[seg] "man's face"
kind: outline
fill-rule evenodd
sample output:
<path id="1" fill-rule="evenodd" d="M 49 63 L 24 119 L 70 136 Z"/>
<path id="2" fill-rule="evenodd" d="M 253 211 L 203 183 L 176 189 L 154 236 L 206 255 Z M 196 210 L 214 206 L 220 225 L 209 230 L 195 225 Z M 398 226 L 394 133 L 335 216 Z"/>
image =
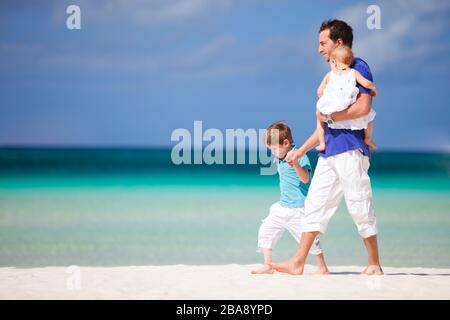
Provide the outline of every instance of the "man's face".
<path id="1" fill-rule="evenodd" d="M 330 31 L 331 30 L 327 29 L 319 33 L 319 44 L 318 51 L 324 58 L 328 63 L 330 55 L 330 54 L 333 49 L 338 45 L 338 42 L 334 42 L 329 38 Z M 340 40 L 339 38 L 338 41 Z"/>

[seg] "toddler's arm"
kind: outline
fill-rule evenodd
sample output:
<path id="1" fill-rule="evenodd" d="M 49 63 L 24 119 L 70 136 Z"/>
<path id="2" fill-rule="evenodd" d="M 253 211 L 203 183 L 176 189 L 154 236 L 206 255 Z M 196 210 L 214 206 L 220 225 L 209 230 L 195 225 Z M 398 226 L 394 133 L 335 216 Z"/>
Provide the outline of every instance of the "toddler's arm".
<path id="1" fill-rule="evenodd" d="M 319 98 L 320 97 L 323 95 L 323 92 L 328 82 L 329 77 L 329 73 L 327 73 L 324 77 L 322 81 L 317 90 L 317 94 Z"/>
<path id="2" fill-rule="evenodd" d="M 366 88 L 370 89 L 372 91 L 372 95 L 375 96 L 377 95 L 377 90 L 375 84 L 371 81 L 363 77 L 359 71 L 355 70 L 356 81 L 361 85 Z"/>

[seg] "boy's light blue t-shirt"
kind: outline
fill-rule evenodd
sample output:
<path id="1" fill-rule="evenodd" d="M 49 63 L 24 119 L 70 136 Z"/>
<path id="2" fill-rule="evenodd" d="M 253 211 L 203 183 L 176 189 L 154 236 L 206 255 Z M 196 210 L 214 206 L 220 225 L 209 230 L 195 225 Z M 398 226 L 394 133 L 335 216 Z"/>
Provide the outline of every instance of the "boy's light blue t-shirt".
<path id="1" fill-rule="evenodd" d="M 280 180 L 280 199 L 279 203 L 284 207 L 292 207 L 299 208 L 304 207 L 304 203 L 309 187 L 311 179 L 311 167 L 309 158 L 305 155 L 297 160 L 300 166 L 309 172 L 309 180 L 306 184 L 301 181 L 294 168 L 289 165 L 286 161 L 275 158 L 274 161 L 276 161 Z M 294 145 L 293 150 L 297 149 Z"/>

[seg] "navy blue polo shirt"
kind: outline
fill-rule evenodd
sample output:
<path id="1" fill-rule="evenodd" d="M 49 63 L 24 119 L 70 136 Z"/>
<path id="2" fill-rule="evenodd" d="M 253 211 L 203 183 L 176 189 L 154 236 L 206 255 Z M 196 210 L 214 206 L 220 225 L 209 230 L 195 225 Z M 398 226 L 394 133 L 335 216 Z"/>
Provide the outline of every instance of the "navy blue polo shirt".
<path id="1" fill-rule="evenodd" d="M 332 156 L 352 150 L 360 150 L 364 156 L 370 156 L 370 151 L 368 146 L 364 142 L 364 130 L 338 129 L 329 128 L 325 122 L 325 138 L 326 148 L 324 152 L 319 152 L 319 156 L 326 157 Z M 360 72 L 362 76 L 371 81 L 373 81 L 373 76 L 367 63 L 360 58 L 356 57 L 351 67 Z M 370 90 L 357 83 L 357 85 L 360 94 L 370 94 Z"/>

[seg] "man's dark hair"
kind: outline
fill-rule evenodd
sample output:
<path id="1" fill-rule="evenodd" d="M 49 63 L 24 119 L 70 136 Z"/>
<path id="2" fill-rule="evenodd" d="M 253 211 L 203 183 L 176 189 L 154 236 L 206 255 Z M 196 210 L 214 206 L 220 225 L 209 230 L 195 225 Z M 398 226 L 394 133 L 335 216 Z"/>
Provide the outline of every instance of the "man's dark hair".
<path id="1" fill-rule="evenodd" d="M 332 41 L 335 42 L 340 38 L 345 46 L 346 45 L 351 48 L 353 40 L 353 31 L 351 27 L 346 22 L 335 19 L 332 20 L 327 20 L 322 23 L 320 28 L 319 33 L 323 31 L 328 29 L 330 32 L 329 36 Z"/>

